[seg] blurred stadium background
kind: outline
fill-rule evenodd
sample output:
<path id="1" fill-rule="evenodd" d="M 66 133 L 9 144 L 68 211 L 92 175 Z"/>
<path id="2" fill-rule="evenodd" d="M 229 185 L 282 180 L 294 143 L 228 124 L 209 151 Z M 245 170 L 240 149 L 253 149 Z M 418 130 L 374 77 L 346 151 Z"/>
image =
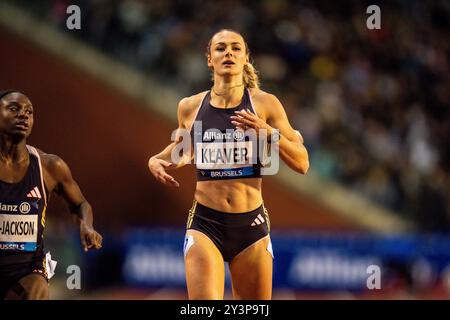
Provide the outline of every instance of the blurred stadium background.
<path id="1" fill-rule="evenodd" d="M 104 236 L 104 249 L 98 252 L 82 253 L 77 235 L 63 202 L 55 196 L 50 207 L 46 234 L 47 248 L 58 263 L 50 288 L 52 299 L 186 299 L 182 250 L 186 214 L 191 204 L 195 181 L 192 166 L 174 173 L 183 186 L 177 190 L 159 186 L 146 170 L 147 159 L 170 141 L 170 133 L 176 126 L 176 105 L 181 97 L 210 88 L 209 74 L 204 55 L 206 44 L 213 33 L 223 27 L 237 29 L 247 38 L 264 89 L 277 95 L 285 107 L 292 125 L 301 131 L 310 154 L 311 169 L 307 176 L 294 175 L 283 166 L 277 176 L 264 179 L 264 198 L 271 215 L 274 252 L 274 299 L 448 299 L 450 295 L 450 177 L 449 173 L 450 43 L 450 1 L 443 1 L 269 1 L 169 1 L 107 0 L 65 1 L 0 0 L 0 88 L 18 88 L 30 97 L 36 109 L 36 122 L 30 143 L 48 152 L 57 154 L 68 162 L 85 195 L 94 207 L 95 226 Z M 76 264 L 82 269 L 82 290 L 67 290 L 67 266 Z M 381 30 L 367 30 L 366 7 L 377 3 L 381 8 Z M 81 9 L 81 30 L 68 30 L 66 7 L 76 3 Z M 380 290 L 367 290 L 367 266 L 380 265 L 382 281 Z M 231 298 L 228 278 L 226 298 Z"/>

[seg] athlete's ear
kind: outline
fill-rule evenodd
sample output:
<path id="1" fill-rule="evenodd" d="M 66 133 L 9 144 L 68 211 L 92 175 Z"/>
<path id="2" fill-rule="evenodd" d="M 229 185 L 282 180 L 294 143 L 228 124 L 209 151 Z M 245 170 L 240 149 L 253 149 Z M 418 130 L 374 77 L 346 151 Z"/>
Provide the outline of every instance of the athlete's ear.
<path id="1" fill-rule="evenodd" d="M 207 66 L 211 69 L 213 69 L 213 66 L 211 60 L 211 55 L 209 54 L 207 54 Z"/>

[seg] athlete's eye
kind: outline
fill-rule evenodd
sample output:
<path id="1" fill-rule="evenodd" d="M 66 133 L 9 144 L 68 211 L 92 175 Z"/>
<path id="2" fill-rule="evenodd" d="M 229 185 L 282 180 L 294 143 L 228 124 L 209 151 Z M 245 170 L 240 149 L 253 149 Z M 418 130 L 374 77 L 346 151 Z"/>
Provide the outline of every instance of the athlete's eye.
<path id="1" fill-rule="evenodd" d="M 34 114 L 33 113 L 33 110 L 27 110 L 27 114 L 30 115 Z"/>
<path id="2" fill-rule="evenodd" d="M 239 51 L 242 49 L 239 47 L 234 47 L 233 50 L 235 51 Z"/>
<path id="3" fill-rule="evenodd" d="M 216 50 L 219 51 L 223 51 L 226 49 L 223 47 L 217 47 Z"/>

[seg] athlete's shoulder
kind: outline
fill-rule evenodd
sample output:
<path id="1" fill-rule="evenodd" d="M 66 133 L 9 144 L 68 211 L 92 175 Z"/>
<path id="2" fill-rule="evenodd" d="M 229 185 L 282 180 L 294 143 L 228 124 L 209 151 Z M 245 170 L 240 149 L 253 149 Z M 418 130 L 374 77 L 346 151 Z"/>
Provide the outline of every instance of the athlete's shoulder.
<path id="1" fill-rule="evenodd" d="M 70 170 L 68 166 L 63 159 L 58 156 L 59 155 L 51 154 L 47 153 L 39 149 L 36 149 L 40 155 L 42 165 L 47 172 L 54 178 L 56 178 L 56 180 L 60 180 L 69 174 L 70 174 Z"/>
<path id="2" fill-rule="evenodd" d="M 179 104 L 179 108 L 186 109 L 193 109 L 197 108 L 205 96 L 208 91 L 204 91 L 199 93 L 198 93 L 184 98 L 180 100 Z"/>
<path id="3" fill-rule="evenodd" d="M 190 118 L 190 115 L 194 114 L 207 92 L 208 91 L 204 91 L 197 94 L 187 97 L 182 98 L 179 103 L 178 108 L 178 112 L 179 118 L 183 119 L 187 119 Z"/>
<path id="4" fill-rule="evenodd" d="M 251 97 L 254 102 L 261 103 L 265 105 L 270 104 L 276 104 L 280 103 L 279 99 L 274 95 L 259 88 L 253 88 L 249 89 Z"/>
<path id="5" fill-rule="evenodd" d="M 284 109 L 279 99 L 275 95 L 262 90 L 258 88 L 250 88 L 250 94 L 255 107 L 258 113 L 263 114 L 265 118 L 271 117 L 275 113 L 281 112 Z"/>
<path id="6" fill-rule="evenodd" d="M 40 149 L 36 148 L 35 148 L 37 151 L 41 159 L 41 161 L 43 164 L 44 165 L 56 165 L 61 162 L 62 162 L 62 159 L 58 156 L 54 154 L 47 153 Z"/>

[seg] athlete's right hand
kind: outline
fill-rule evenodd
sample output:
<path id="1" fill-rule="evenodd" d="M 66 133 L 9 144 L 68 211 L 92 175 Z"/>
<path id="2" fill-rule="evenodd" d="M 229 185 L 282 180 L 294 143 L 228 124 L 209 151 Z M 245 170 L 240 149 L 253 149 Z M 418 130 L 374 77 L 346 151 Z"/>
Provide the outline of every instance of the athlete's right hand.
<path id="1" fill-rule="evenodd" d="M 150 171 L 153 175 L 159 182 L 169 186 L 179 187 L 179 183 L 171 176 L 166 173 L 166 169 L 170 169 L 176 166 L 174 164 L 161 159 L 153 158 L 151 158 L 148 163 L 148 166 Z"/>

